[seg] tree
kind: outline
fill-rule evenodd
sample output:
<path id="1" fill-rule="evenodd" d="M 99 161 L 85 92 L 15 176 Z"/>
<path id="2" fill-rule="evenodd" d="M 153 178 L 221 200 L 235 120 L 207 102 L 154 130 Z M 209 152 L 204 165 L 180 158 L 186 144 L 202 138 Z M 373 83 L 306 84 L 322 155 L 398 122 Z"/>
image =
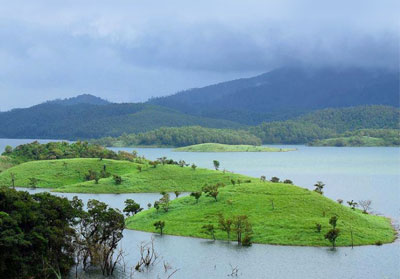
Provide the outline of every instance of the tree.
<path id="1" fill-rule="evenodd" d="M 231 184 L 234 186 L 236 183 L 237 182 L 233 179 L 231 179 Z"/>
<path id="2" fill-rule="evenodd" d="M 160 230 L 160 235 L 163 235 L 163 230 L 165 226 L 165 222 L 160 220 L 156 222 L 155 221 L 154 226 L 156 230 Z"/>
<path id="3" fill-rule="evenodd" d="M 338 217 L 336 216 L 332 216 L 329 221 L 329 223 L 332 227 L 332 229 L 328 231 L 325 235 L 325 239 L 327 239 L 332 243 L 332 247 L 334 250 L 337 237 L 339 237 L 340 233 L 340 230 L 336 228 L 337 224 Z"/>
<path id="4" fill-rule="evenodd" d="M 174 191 L 174 193 L 176 197 L 177 199 L 181 193 L 180 191 Z"/>
<path id="5" fill-rule="evenodd" d="M 143 210 L 138 203 L 137 203 L 132 199 L 127 199 L 125 202 L 125 209 L 124 207 L 123 212 L 125 212 L 127 216 L 132 215 L 132 216 L 138 213 Z"/>
<path id="6" fill-rule="evenodd" d="M 193 163 L 191 166 L 192 170 L 196 170 L 197 166 Z"/>
<path id="7" fill-rule="evenodd" d="M 314 191 L 322 195 L 323 193 L 323 191 L 322 191 L 325 185 L 322 181 L 317 181 L 317 183 L 313 185 L 317 188 L 314 189 Z"/>
<path id="8" fill-rule="evenodd" d="M 219 228 L 227 233 L 228 240 L 230 240 L 230 234 L 232 230 L 233 220 L 228 218 L 223 218 L 225 217 L 221 214 L 220 213 L 218 222 L 219 224 Z"/>
<path id="9" fill-rule="evenodd" d="M 213 163 L 215 169 L 218 170 L 220 165 L 220 162 L 216 160 L 214 160 Z"/>
<path id="10" fill-rule="evenodd" d="M 252 233 L 252 227 L 247 215 L 237 215 L 239 216 L 235 216 L 233 220 L 234 230 L 236 234 L 238 244 L 241 244 L 242 242 L 242 235 L 244 234 L 249 236 L 250 237 Z"/>
<path id="11" fill-rule="evenodd" d="M 11 185 L 14 190 L 15 188 L 15 174 L 12 172 L 10 172 L 11 181 Z"/>
<path id="12" fill-rule="evenodd" d="M 203 192 L 206 193 L 207 196 L 212 197 L 214 198 L 217 203 L 217 197 L 219 193 L 218 189 L 218 185 L 205 185 L 202 189 Z"/>
<path id="13" fill-rule="evenodd" d="M 163 209 L 166 212 L 168 212 L 169 208 L 170 200 L 170 195 L 168 193 L 164 193 L 163 197 L 159 200 L 159 204 Z"/>
<path id="14" fill-rule="evenodd" d="M 266 175 L 265 177 L 264 175 L 260 177 L 260 180 L 263 182 L 267 181 L 266 180 Z"/>
<path id="15" fill-rule="evenodd" d="M 196 199 L 196 203 L 198 203 L 198 201 L 202 194 L 202 192 L 193 192 L 189 195 L 195 198 Z"/>
<path id="16" fill-rule="evenodd" d="M 208 225 L 203 225 L 202 228 L 202 232 L 206 234 L 206 235 L 210 235 L 214 241 L 216 239 L 215 236 L 215 230 L 214 225 L 210 224 L 206 224 Z"/>
<path id="17" fill-rule="evenodd" d="M 138 171 L 141 172 L 142 172 L 142 166 L 137 166 Z"/>
<path id="18" fill-rule="evenodd" d="M 372 201 L 370 200 L 361 200 L 357 203 L 363 208 L 363 212 L 364 214 L 368 214 L 368 212 L 371 208 Z"/>
<path id="19" fill-rule="evenodd" d="M 279 178 L 274 176 L 275 177 L 272 177 L 270 181 L 274 183 L 278 183 L 280 180 Z"/>
<path id="20" fill-rule="evenodd" d="M 152 206 L 152 204 L 150 203 L 147 204 L 148 209 L 150 209 Z"/>
<path id="21" fill-rule="evenodd" d="M 338 229 L 332 229 L 328 231 L 325 235 L 325 239 L 327 239 L 332 243 L 332 247 L 334 250 L 335 246 L 336 240 L 339 236 L 340 234 L 340 230 Z"/>
<path id="22" fill-rule="evenodd" d="M 10 145 L 7 145 L 5 148 L 5 154 L 7 155 L 12 153 L 13 149 Z"/>
<path id="23" fill-rule="evenodd" d="M 339 204 L 343 204 L 343 199 L 337 199 L 337 201 Z"/>
<path id="24" fill-rule="evenodd" d="M 283 183 L 288 184 L 293 184 L 293 181 L 289 179 L 285 179 Z"/>
<path id="25" fill-rule="evenodd" d="M 156 210 L 158 212 L 160 208 L 160 202 L 159 201 L 155 201 L 154 203 L 154 207 Z"/>
<path id="26" fill-rule="evenodd" d="M 321 224 L 317 223 L 316 226 L 316 230 L 319 234 L 321 232 L 322 226 Z"/>
<path id="27" fill-rule="evenodd" d="M 121 176 L 117 175 L 113 175 L 113 178 L 116 185 L 120 185 L 122 182 L 123 181 Z"/>
<path id="28" fill-rule="evenodd" d="M 356 201 L 355 203 L 352 199 L 351 201 L 347 201 L 348 205 L 350 206 L 352 210 L 356 210 L 355 209 L 358 205 Z"/>

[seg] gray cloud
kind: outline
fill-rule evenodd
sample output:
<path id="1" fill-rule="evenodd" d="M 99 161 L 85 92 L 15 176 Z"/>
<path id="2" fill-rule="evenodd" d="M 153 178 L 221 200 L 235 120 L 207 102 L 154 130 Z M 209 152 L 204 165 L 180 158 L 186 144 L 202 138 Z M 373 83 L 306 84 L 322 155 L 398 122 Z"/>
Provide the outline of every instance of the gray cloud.
<path id="1" fill-rule="evenodd" d="M 13 107 L 28 106 L 49 99 L 72 96 L 82 93 L 91 93 L 115 101 L 143 101 L 150 97 L 172 93 L 178 90 L 260 73 L 277 67 L 298 64 L 316 66 L 349 66 L 399 68 L 399 26 L 396 16 L 399 6 L 398 1 L 336 1 L 328 6 L 316 1 L 202 1 L 196 4 L 185 1 L 64 1 L 39 1 L 25 3 L 17 1 L 3 3 L 0 17 L 0 109 L 4 110 Z"/>

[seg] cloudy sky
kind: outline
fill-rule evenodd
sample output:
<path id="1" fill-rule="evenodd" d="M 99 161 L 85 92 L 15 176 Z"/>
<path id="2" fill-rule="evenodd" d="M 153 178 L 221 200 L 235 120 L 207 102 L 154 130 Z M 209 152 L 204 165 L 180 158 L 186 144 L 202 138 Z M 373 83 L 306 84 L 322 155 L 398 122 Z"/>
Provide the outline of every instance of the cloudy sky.
<path id="1" fill-rule="evenodd" d="M 84 0 L 74 1 L 38 0 L 32 1 L 0 0 L 0 110 L 4 111 L 16 107 L 25 107 L 51 99 L 69 97 L 84 93 L 89 93 L 117 102 L 126 101 L 145 101 L 150 97 L 170 94 L 183 89 L 202 86 L 221 81 L 258 74 L 282 66 L 293 65 L 345 67 L 349 66 L 368 67 L 399 68 L 399 0 L 338 0 L 334 1 L 284 0 L 275 1 L 259 0 L 210 0 L 195 1 L 153 0 Z"/>

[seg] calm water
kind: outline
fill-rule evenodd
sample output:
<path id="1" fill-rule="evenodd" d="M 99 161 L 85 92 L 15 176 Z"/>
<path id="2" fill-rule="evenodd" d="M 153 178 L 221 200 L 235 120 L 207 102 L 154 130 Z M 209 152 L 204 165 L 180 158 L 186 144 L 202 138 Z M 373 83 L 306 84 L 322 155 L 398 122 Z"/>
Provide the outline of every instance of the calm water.
<path id="1" fill-rule="evenodd" d="M 340 248 L 335 251 L 325 248 L 272 246 L 268 245 L 254 245 L 248 248 L 238 247 L 232 243 L 171 236 L 154 236 L 156 250 L 161 255 L 160 263 L 149 272 L 135 274 L 134 278 L 167 278 L 167 274 L 163 271 L 162 262 L 167 261 L 172 267 L 180 269 L 172 278 L 226 278 L 231 272 L 230 265 L 239 267 L 238 278 L 302 278 L 306 279 L 335 278 L 400 278 L 400 247 L 399 242 L 387 245 L 350 248 Z M 400 148 L 341 148 L 297 146 L 298 152 L 278 153 L 176 153 L 169 149 L 134 149 L 147 158 L 154 159 L 164 156 L 175 159 L 181 159 L 199 166 L 212 168 L 212 160 L 219 160 L 223 169 L 258 177 L 262 175 L 291 179 L 298 185 L 309 188 L 319 179 L 326 183 L 325 195 L 333 199 L 341 198 L 345 200 L 372 199 L 374 211 L 397 219 L 400 211 Z M 107 202 L 112 206 L 122 208 L 125 198 L 132 198 L 140 202 L 142 206 L 159 198 L 160 194 L 103 194 L 99 195 L 89 194 L 78 194 L 83 199 L 94 198 Z M 137 260 L 137 248 L 141 242 L 150 240 L 152 234 L 126 230 L 122 245 L 129 253 L 125 260 L 133 266 Z M 0 150 L 7 144 L 15 145 L 30 141 L 0 140 Z M 71 196 L 75 194 L 61 194 Z M 123 148 L 128 151 L 133 149 Z"/>

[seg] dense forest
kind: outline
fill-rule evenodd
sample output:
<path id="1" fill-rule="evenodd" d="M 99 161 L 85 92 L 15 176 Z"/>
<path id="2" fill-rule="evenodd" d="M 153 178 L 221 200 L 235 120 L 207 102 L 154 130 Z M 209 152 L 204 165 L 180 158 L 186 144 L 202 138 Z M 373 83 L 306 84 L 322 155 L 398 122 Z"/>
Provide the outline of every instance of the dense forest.
<path id="1" fill-rule="evenodd" d="M 91 144 L 79 141 L 75 143 L 61 142 L 50 142 L 45 144 L 41 144 L 36 141 L 31 143 L 20 145 L 14 148 L 10 146 L 6 146 L 4 153 L 2 155 L 15 161 L 20 163 L 23 162 L 37 160 L 65 159 L 70 158 L 89 158 L 120 159 L 132 159 L 129 153 L 123 152 L 116 153 L 99 145 Z"/>
<path id="2" fill-rule="evenodd" d="M 204 143 L 217 143 L 230 144 L 234 145 L 238 144 L 261 145 L 261 139 L 246 131 L 242 130 L 214 129 L 197 126 L 187 126 L 189 127 L 162 128 L 144 133 L 134 134 L 124 134 L 121 136 L 116 138 L 108 137 L 92 141 L 93 143 L 100 144 L 104 146 L 147 146 L 151 145 L 162 146 L 171 146 L 178 147 Z"/>
<path id="3" fill-rule="evenodd" d="M 115 255 L 118 244 L 122 238 L 125 225 L 124 216 L 120 211 L 109 207 L 104 203 L 94 200 L 89 200 L 85 212 L 83 202 L 75 197 L 72 201 L 46 193 L 40 193 L 32 195 L 26 192 L 0 186 L 0 278 L 66 278 L 74 264 L 85 270 L 90 266 L 99 268 L 104 275 L 111 275 L 115 268 Z"/>
<path id="4" fill-rule="evenodd" d="M 125 134 L 119 137 L 105 137 L 91 142 L 107 146 L 138 146 L 143 145 L 166 146 L 173 146 L 177 147 L 203 143 L 242 144 L 258 145 L 262 143 L 267 144 L 301 144 L 310 143 L 322 139 L 333 138 L 341 136 L 346 131 L 354 131 L 362 129 L 370 129 L 369 132 L 379 128 L 382 135 L 387 129 L 392 137 L 392 129 L 399 129 L 400 114 L 400 110 L 396 108 L 385 106 L 360 106 L 347 108 L 319 110 L 290 120 L 284 121 L 265 122 L 257 126 L 249 127 L 240 130 L 218 129 L 213 129 L 197 127 L 163 128 L 144 133 L 134 134 Z M 392 145 L 396 145 L 396 134 L 392 140 L 386 141 Z"/>

